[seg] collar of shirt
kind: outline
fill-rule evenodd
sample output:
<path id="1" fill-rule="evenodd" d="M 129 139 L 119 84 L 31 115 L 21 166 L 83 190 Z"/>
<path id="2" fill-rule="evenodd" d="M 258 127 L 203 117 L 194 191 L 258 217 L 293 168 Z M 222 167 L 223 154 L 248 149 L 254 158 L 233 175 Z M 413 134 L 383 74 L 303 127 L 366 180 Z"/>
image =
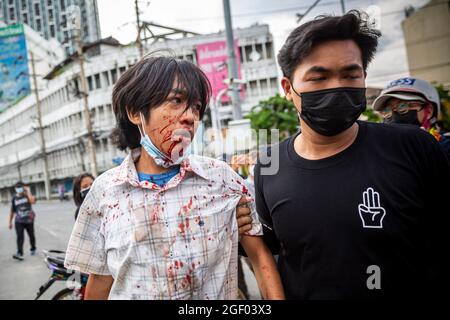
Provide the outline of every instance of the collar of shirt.
<path id="1" fill-rule="evenodd" d="M 165 190 L 177 186 L 184 178 L 187 172 L 191 172 L 207 180 L 210 178 L 200 164 L 195 160 L 195 156 L 190 156 L 180 164 L 180 173 L 168 183 L 162 187 L 148 181 L 139 181 L 139 180 L 135 164 L 139 157 L 142 149 L 139 147 L 132 150 L 130 154 L 124 159 L 115 174 L 112 181 L 114 185 L 119 185 L 124 183 L 128 183 L 135 187 L 159 190 Z"/>

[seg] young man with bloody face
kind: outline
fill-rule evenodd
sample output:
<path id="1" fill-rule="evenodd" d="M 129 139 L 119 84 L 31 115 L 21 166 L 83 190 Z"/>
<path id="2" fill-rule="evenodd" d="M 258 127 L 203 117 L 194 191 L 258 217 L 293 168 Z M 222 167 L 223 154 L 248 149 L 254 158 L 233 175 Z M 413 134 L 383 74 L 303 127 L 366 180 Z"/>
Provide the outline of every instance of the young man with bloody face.
<path id="1" fill-rule="evenodd" d="M 359 12 L 354 11 L 339 17 L 319 17 L 296 28 L 289 36 L 277 57 L 284 75 L 282 83 L 287 99 L 294 103 L 298 111 L 301 131 L 268 151 L 271 163 L 279 161 L 279 171 L 275 174 L 266 173 L 268 165 L 260 160 L 255 169 L 255 181 L 257 212 L 268 231 L 264 236 L 271 248 L 279 254 L 278 266 L 287 299 L 373 299 L 384 298 L 401 299 L 438 296 L 439 290 L 445 288 L 444 258 L 448 241 L 448 212 L 438 206 L 436 199 L 443 198 L 450 191 L 443 184 L 450 179 L 450 168 L 444 152 L 432 136 L 418 128 L 407 126 L 380 124 L 357 121 L 366 107 L 365 80 L 367 67 L 374 55 L 380 34 L 371 28 Z"/>
<path id="2" fill-rule="evenodd" d="M 113 90 L 113 105 L 118 125 L 114 134 L 116 143 L 121 150 L 132 150 L 121 165 L 104 173 L 95 180 L 81 207 L 68 247 L 65 264 L 67 268 L 90 274 L 86 292 L 86 299 L 235 299 L 237 295 L 237 265 L 238 227 L 235 211 L 241 197 L 249 195 L 244 181 L 223 162 L 191 154 L 189 146 L 209 101 L 210 85 L 202 71 L 190 62 L 167 57 L 150 57 L 142 60 L 125 72 Z M 254 205 L 250 205 L 253 224 L 240 240 L 253 265 L 258 283 L 266 299 L 280 299 L 284 297 L 280 279 L 273 258 L 261 239 L 262 229 L 255 212 Z"/>

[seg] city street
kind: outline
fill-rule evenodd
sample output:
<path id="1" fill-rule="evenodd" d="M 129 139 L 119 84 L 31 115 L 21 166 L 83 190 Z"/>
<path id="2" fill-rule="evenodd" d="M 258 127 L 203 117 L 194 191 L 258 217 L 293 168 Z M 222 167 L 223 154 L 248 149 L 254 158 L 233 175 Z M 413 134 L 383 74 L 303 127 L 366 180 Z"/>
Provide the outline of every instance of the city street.
<path id="1" fill-rule="evenodd" d="M 0 300 L 8 299 L 27 300 L 34 299 L 39 288 L 42 285 L 47 281 L 50 275 L 50 271 L 43 262 L 43 249 L 50 250 L 65 250 L 67 245 L 74 222 L 74 218 L 75 206 L 72 201 L 58 202 L 60 201 L 42 202 L 38 201 L 34 207 L 36 214 L 35 229 L 38 254 L 30 257 L 28 236 L 25 235 L 24 249 L 25 261 L 20 261 L 14 260 L 12 256 L 16 249 L 16 240 L 14 227 L 11 231 L 7 228 L 8 216 L 10 207 L 4 204 L 0 204 L 0 271 Z M 243 266 L 250 297 L 250 299 L 259 299 L 258 289 L 254 277 L 244 262 Z M 50 299 L 59 291 L 65 287 L 66 284 L 55 282 L 40 299 Z"/>
<path id="2" fill-rule="evenodd" d="M 14 260 L 12 257 L 16 250 L 16 239 L 14 227 L 11 231 L 7 226 L 9 211 L 10 207 L 2 203 L 0 206 L 1 224 L 0 239 L 0 267 L 1 271 L 0 276 L 0 299 L 34 299 L 40 286 L 46 282 L 50 275 L 50 271 L 43 262 L 43 257 L 42 249 L 48 249 L 65 250 L 74 222 L 75 204 L 71 201 L 58 202 L 60 201 L 42 202 L 39 201 L 33 206 L 36 213 L 35 229 L 38 254 L 35 256 L 30 256 L 29 251 L 29 243 L 28 236 L 25 234 L 24 251 L 25 261 Z M 51 299 L 55 293 L 64 288 L 64 283 L 60 283 L 56 282 L 40 299 Z"/>

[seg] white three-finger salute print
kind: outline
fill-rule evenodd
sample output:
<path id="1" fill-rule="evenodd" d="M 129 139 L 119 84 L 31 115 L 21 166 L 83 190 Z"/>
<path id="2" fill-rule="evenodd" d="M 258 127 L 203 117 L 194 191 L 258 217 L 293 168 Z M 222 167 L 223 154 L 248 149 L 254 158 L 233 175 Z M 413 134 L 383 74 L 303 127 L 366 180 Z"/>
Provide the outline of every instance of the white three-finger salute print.
<path id="1" fill-rule="evenodd" d="M 380 200 L 380 196 L 378 192 L 374 191 L 374 189 L 369 187 L 366 191 L 363 192 L 363 203 L 358 205 L 358 209 L 361 220 L 364 228 L 383 228 L 383 220 L 386 214 L 385 208 L 381 207 Z"/>

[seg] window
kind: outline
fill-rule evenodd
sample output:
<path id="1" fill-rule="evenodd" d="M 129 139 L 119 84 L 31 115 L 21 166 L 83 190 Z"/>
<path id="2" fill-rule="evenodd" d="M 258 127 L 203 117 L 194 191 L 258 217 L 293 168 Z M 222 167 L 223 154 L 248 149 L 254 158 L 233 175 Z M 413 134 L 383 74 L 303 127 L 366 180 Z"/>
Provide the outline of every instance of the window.
<path id="1" fill-rule="evenodd" d="M 26 13 L 22 15 L 22 17 L 23 23 L 28 24 L 28 17 Z"/>
<path id="2" fill-rule="evenodd" d="M 98 109 L 99 122 L 102 122 L 104 117 L 104 110 L 103 106 L 99 106 Z"/>
<path id="3" fill-rule="evenodd" d="M 92 91 L 93 89 L 92 77 L 90 76 L 88 76 L 87 79 L 88 83 L 89 91 Z"/>
<path id="4" fill-rule="evenodd" d="M 104 140 L 103 138 L 103 144 L 105 154 L 107 152 L 108 152 L 109 147 L 108 142 L 109 141 L 105 138 Z"/>
<path id="5" fill-rule="evenodd" d="M 55 36 L 55 27 L 54 25 L 50 25 L 50 37 L 54 38 Z"/>
<path id="6" fill-rule="evenodd" d="M 252 46 L 250 45 L 248 45 L 244 47 L 245 56 L 245 60 L 246 62 L 250 62 L 251 61 L 250 56 L 250 55 L 252 51 Z"/>
<path id="7" fill-rule="evenodd" d="M 21 3 L 22 10 L 26 10 L 26 6 L 27 8 L 26 4 L 26 0 L 22 0 Z"/>
<path id="8" fill-rule="evenodd" d="M 36 19 L 36 28 L 38 32 L 40 32 L 42 28 L 41 21 L 40 19 Z"/>
<path id="9" fill-rule="evenodd" d="M 250 95 L 253 96 L 257 96 L 258 94 L 257 81 L 255 80 L 249 82 L 250 91 Z"/>
<path id="10" fill-rule="evenodd" d="M 38 16 L 40 16 L 40 8 L 39 3 L 35 3 L 34 6 L 35 15 Z"/>
<path id="11" fill-rule="evenodd" d="M 103 74 L 103 78 L 108 87 L 110 86 L 110 82 L 109 80 L 108 73 L 107 71 L 102 73 Z"/>
<path id="12" fill-rule="evenodd" d="M 101 85 L 100 74 L 96 74 L 94 75 L 95 81 L 96 89 L 100 89 L 101 87 Z"/>
<path id="13" fill-rule="evenodd" d="M 15 20 L 15 11 L 13 7 L 12 7 L 10 8 L 9 9 L 9 19 L 11 20 Z"/>
<path id="14" fill-rule="evenodd" d="M 257 61 L 263 59 L 263 53 L 262 44 L 256 44 L 255 46 L 255 50 L 257 54 L 253 53 L 252 54 L 254 60 L 252 61 Z"/>
<path id="15" fill-rule="evenodd" d="M 265 95 L 269 94 L 268 85 L 268 79 L 262 79 L 260 80 L 261 90 L 262 94 Z"/>
<path id="16" fill-rule="evenodd" d="M 52 6 L 53 2 L 52 4 L 52 0 L 48 0 L 47 3 L 47 4 L 49 7 Z"/>
<path id="17" fill-rule="evenodd" d="M 63 11 L 65 11 L 66 7 L 65 9 L 65 0 L 60 0 L 60 9 Z"/>
<path id="18" fill-rule="evenodd" d="M 126 70 L 126 67 L 120 67 L 119 70 L 121 76 Z"/>
<path id="19" fill-rule="evenodd" d="M 270 78 L 270 86 L 271 90 L 278 90 L 278 83 L 277 78 Z"/>
<path id="20" fill-rule="evenodd" d="M 112 69 L 111 72 L 111 79 L 113 84 L 115 84 L 117 81 L 117 71 L 116 69 Z"/>
<path id="21" fill-rule="evenodd" d="M 61 16 L 61 27 L 65 28 L 67 24 L 67 21 L 66 16 L 67 15 L 63 14 Z"/>
<path id="22" fill-rule="evenodd" d="M 266 58 L 269 59 L 273 59 L 273 43 L 271 42 L 267 42 L 266 45 Z"/>
<path id="23" fill-rule="evenodd" d="M 51 9 L 49 10 L 48 11 L 48 15 L 49 21 L 53 21 L 53 10 Z"/>

